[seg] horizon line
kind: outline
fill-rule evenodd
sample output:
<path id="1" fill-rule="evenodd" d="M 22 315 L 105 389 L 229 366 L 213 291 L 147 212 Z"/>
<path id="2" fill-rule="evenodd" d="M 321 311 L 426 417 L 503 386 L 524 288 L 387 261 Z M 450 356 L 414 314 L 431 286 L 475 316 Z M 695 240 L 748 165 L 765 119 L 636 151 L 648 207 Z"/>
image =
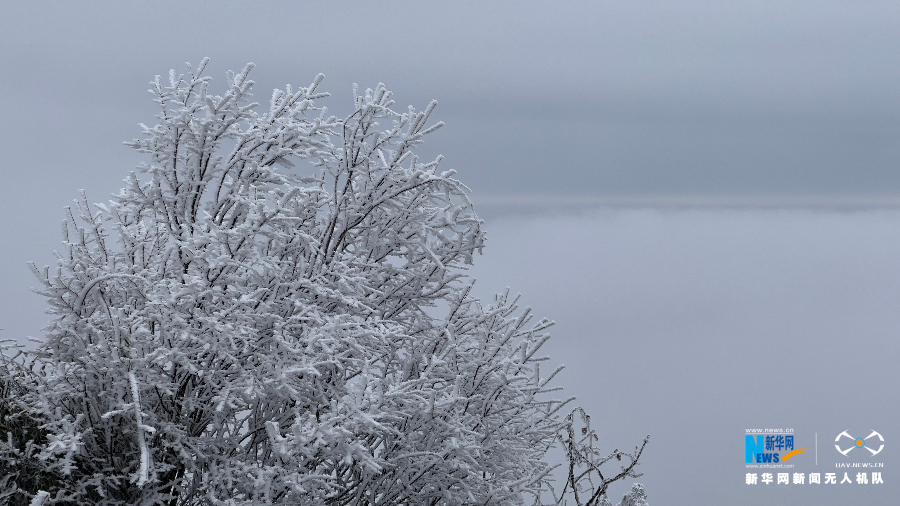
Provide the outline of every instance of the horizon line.
<path id="1" fill-rule="evenodd" d="M 842 209 L 867 208 L 900 208 L 900 195 L 847 194 L 843 195 L 825 194 L 811 195 L 730 195 L 665 194 L 576 195 L 532 194 L 479 194 L 472 192 L 468 197 L 478 207 L 513 208 L 638 207 L 760 208 L 838 208 Z"/>

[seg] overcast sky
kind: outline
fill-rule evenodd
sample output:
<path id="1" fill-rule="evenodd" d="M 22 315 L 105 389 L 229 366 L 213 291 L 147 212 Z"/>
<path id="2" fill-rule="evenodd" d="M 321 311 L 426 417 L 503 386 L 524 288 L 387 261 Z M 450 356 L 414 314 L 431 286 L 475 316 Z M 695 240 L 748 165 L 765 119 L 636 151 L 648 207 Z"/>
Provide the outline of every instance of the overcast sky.
<path id="1" fill-rule="evenodd" d="M 642 470 L 651 505 L 895 505 L 900 464 L 897 448 L 900 345 L 900 210 L 875 210 L 845 212 L 799 209 L 636 209 L 608 208 L 546 216 L 504 216 L 488 222 L 490 245 L 476 263 L 477 291 L 483 298 L 506 286 L 522 294 L 522 305 L 556 321 L 546 353 L 567 366 L 559 381 L 591 412 L 606 445 L 629 450 L 649 433 L 651 438 Z M 810 472 L 844 474 L 834 464 L 882 462 L 884 485 L 832 485 L 748 486 L 745 473 Z M 794 428 L 797 447 L 809 448 L 807 454 L 791 459 L 794 469 L 746 469 L 744 461 L 745 430 Z M 876 458 L 857 450 L 845 457 L 835 451 L 835 438 L 843 431 L 863 439 L 874 429 L 885 437 L 885 448 Z"/>
<path id="2" fill-rule="evenodd" d="M 258 97 L 265 102 L 274 86 L 309 83 L 317 72 L 325 73 L 333 111 L 347 110 L 353 81 L 365 87 L 382 82 L 395 91 L 398 103 L 423 106 L 434 97 L 440 104 L 437 115 L 449 125 L 430 143 L 479 195 L 548 193 L 556 195 L 664 194 L 739 195 L 784 194 L 900 194 L 900 29 L 900 3 L 887 1 L 664 1 L 624 2 L 396 2 L 380 3 L 226 2 L 80 3 L 5 2 L 0 27 L 0 55 L 3 72 L 0 94 L 5 115 L 0 152 L 26 189 L 38 188 L 43 181 L 58 182 L 60 200 L 79 182 L 98 181 L 98 192 L 113 188 L 133 162 L 119 142 L 137 135 L 136 122 L 152 120 L 153 106 L 144 90 L 153 76 L 211 56 L 210 75 L 221 81 L 225 70 L 254 62 Z"/>
<path id="3" fill-rule="evenodd" d="M 439 101 L 436 117 L 448 125 L 431 136 L 424 154 L 442 153 L 488 219 L 489 247 L 477 270 L 483 295 L 509 284 L 558 325 L 559 355 L 568 361 L 577 392 L 609 422 L 614 444 L 629 445 L 637 433 L 655 433 L 645 469 L 652 504 L 757 503 L 742 484 L 742 430 L 758 425 L 797 423 L 804 432 L 844 430 L 839 414 L 845 405 L 858 429 L 896 427 L 897 413 L 883 411 L 897 393 L 897 262 L 900 171 L 900 3 L 892 1 L 777 1 L 413 2 L 0 2 L 0 281 L 0 337 L 37 335 L 46 318 L 24 263 L 52 264 L 64 208 L 84 188 L 92 201 L 105 201 L 141 159 L 120 143 L 140 135 L 137 122 L 152 123 L 155 110 L 146 89 L 154 75 L 211 57 L 212 91 L 224 81 L 224 72 L 254 61 L 257 99 L 266 102 L 273 87 L 308 84 L 320 71 L 334 113 L 350 109 L 352 82 L 368 88 L 384 81 L 401 107 Z M 814 496 L 774 494 L 765 500 L 805 502 Z M 884 491 L 896 489 L 896 466 L 886 471 Z M 707 470 L 710 493 L 693 496 Z M 833 504 L 862 500 L 851 495 L 830 494 Z M 633 365 L 639 373 L 631 383 L 617 379 Z M 768 357 L 783 352 L 782 342 L 792 355 L 782 363 Z M 790 362 L 800 371 L 776 381 Z M 770 397 L 740 404 L 763 390 Z M 856 352 L 872 359 L 840 361 Z"/>

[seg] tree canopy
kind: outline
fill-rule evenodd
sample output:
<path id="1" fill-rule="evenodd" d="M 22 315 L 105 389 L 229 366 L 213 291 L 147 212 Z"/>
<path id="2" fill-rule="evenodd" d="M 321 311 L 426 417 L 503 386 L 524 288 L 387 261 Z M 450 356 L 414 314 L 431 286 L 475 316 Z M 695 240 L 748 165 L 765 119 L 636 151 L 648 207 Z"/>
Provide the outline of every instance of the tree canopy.
<path id="1" fill-rule="evenodd" d="M 39 503 L 116 505 L 271 504 L 518 504 L 546 499 L 552 466 L 544 458 L 551 447 L 564 444 L 572 471 L 558 499 L 577 491 L 576 504 L 599 504 L 610 482 L 632 476 L 643 446 L 630 453 L 616 451 L 598 462 L 587 425 L 576 443 L 573 417 L 561 413 L 568 401 L 554 397 L 556 370 L 540 371 L 549 320 L 536 320 L 506 292 L 487 303 L 473 297 L 465 269 L 486 244 L 482 224 L 454 171 L 439 171 L 440 159 L 422 161 L 414 151 L 442 123 L 430 123 L 436 101 L 421 110 L 398 111 L 383 84 L 363 92 L 353 88 L 354 113 L 339 119 L 320 106 L 322 74 L 306 87 L 273 91 L 267 109 L 252 101 L 250 66 L 228 75 L 224 94 L 210 94 L 205 59 L 194 69 L 152 81 L 150 91 L 159 107 L 156 126 L 141 125 L 144 136 L 127 144 L 148 157 L 108 204 L 90 204 L 84 195 L 65 213 L 64 247 L 55 270 L 34 268 L 54 317 L 38 350 L 15 369 L 7 358 L 7 378 L 28 377 L 30 387 L 17 403 L 21 420 L 42 431 L 30 456 L 43 464 L 46 478 L 18 496 Z M 586 481 L 613 457 L 627 457 L 619 472 Z"/>

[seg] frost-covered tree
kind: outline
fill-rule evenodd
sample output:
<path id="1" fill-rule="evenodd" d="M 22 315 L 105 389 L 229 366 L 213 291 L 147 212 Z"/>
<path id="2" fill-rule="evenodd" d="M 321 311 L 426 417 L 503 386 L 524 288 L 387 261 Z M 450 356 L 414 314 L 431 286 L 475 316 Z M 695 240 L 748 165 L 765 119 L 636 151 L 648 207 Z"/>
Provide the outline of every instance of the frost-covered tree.
<path id="1" fill-rule="evenodd" d="M 39 456 L 48 441 L 49 432 L 42 427 L 49 420 L 35 411 L 28 401 L 29 394 L 38 390 L 39 386 L 35 382 L 37 376 L 31 373 L 24 367 L 23 354 L 16 350 L 14 343 L 0 342 L 0 505 L 17 506 L 27 506 L 39 491 L 59 488 L 63 483 L 64 476 L 57 470 L 51 469 Z"/>
<path id="2" fill-rule="evenodd" d="M 486 305 L 471 296 L 465 268 L 484 245 L 485 235 L 463 185 L 435 161 L 421 161 L 413 150 L 442 123 L 429 124 L 435 101 L 422 110 L 396 111 L 385 86 L 354 93 L 354 113 L 340 120 L 319 107 L 321 74 L 307 88 L 275 90 L 266 109 L 251 101 L 250 64 L 240 74 L 229 73 L 224 94 L 211 94 L 204 61 L 183 76 L 171 71 L 166 83 L 157 77 L 150 90 L 159 107 L 158 125 L 143 127 L 143 137 L 127 144 L 149 157 L 108 205 L 92 204 L 82 195 L 63 224 L 65 246 L 55 271 L 35 269 L 55 317 L 31 363 L 36 385 L 24 398 L 48 435 L 40 456 L 48 471 L 64 478 L 53 490 L 34 495 L 34 503 L 178 505 L 328 504 L 332 505 L 515 504 L 542 499 L 552 470 L 544 458 L 549 448 L 563 442 L 571 458 L 593 450 L 567 436 L 574 424 L 560 412 L 567 403 L 547 395 L 558 369 L 543 375 L 540 366 L 549 320 L 536 321 L 505 293 Z M 601 492 L 575 504 L 599 504 L 609 482 L 633 475 L 642 446 L 620 474 L 600 480 Z M 560 500 L 587 484 L 579 477 Z"/>

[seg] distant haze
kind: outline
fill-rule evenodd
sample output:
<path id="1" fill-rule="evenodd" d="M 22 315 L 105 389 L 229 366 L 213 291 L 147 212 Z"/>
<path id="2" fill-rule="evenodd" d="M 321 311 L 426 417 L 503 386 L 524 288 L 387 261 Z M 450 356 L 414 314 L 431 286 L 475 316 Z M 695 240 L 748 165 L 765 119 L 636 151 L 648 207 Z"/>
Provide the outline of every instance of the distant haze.
<path id="1" fill-rule="evenodd" d="M 900 486 L 895 477 L 900 464 L 897 395 L 900 379 L 896 370 L 900 357 L 900 211 L 834 211 L 731 209 L 620 209 L 608 208 L 533 217 L 502 216 L 488 223 L 488 246 L 472 272 L 478 294 L 486 298 L 508 286 L 539 317 L 557 321 L 545 352 L 567 368 L 558 379 L 568 395 L 575 394 L 601 432 L 603 449 L 632 449 L 646 433 L 652 435 L 642 470 L 651 505 L 864 504 L 893 504 Z M 884 485 L 745 485 L 746 472 L 839 472 L 836 462 L 883 462 Z M 744 468 L 744 430 L 757 428 L 793 428 L 799 447 L 809 447 L 808 453 L 793 460 L 796 469 L 756 470 Z M 885 450 L 875 458 L 862 451 L 847 459 L 835 451 L 834 439 L 844 430 L 860 438 L 876 429 L 885 439 Z M 852 480 L 861 469 L 849 469 Z"/>

